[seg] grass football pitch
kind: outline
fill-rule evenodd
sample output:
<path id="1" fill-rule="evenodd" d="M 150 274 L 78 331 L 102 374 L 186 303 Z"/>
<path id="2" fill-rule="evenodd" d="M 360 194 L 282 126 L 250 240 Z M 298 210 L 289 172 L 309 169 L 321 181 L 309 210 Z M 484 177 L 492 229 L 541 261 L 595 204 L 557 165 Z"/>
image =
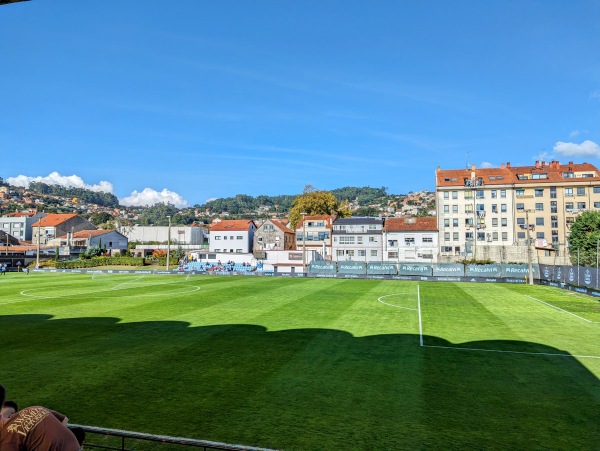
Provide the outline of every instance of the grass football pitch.
<path id="1" fill-rule="evenodd" d="M 249 277 L 10 273 L 0 278 L 0 381 L 19 405 L 43 405 L 65 413 L 73 423 L 287 450 L 542 449 L 600 449 L 600 302 L 585 296 L 542 286 L 460 283 Z M 140 444 L 136 449 L 155 449 L 150 445 Z"/>

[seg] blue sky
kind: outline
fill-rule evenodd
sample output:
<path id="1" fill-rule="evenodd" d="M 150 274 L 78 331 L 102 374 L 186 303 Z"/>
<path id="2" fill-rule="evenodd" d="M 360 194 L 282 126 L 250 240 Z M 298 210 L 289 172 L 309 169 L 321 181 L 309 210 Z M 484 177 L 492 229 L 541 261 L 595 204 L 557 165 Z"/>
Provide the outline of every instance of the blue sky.
<path id="1" fill-rule="evenodd" d="M 512 165 L 529 165 L 537 159 L 600 163 L 600 0 L 387 1 L 283 1 L 117 0 L 97 1 L 35 0 L 0 7 L 0 151 L 0 177 L 21 185 L 36 179 L 111 191 L 124 203 L 144 205 L 166 200 L 179 206 L 203 204 L 207 199 L 245 194 L 297 194 L 308 184 L 323 189 L 356 186 L 386 187 L 395 194 L 434 188 L 435 168 L 454 169 L 473 163 L 480 167 L 510 161 Z"/>

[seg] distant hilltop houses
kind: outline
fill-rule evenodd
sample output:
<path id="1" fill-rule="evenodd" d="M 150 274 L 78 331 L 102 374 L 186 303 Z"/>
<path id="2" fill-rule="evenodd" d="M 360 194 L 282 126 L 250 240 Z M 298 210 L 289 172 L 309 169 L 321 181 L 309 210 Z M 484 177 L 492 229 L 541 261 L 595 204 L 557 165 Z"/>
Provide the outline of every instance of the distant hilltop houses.
<path id="1" fill-rule="evenodd" d="M 303 271 L 311 261 L 382 263 L 452 263 L 472 260 L 519 263 L 525 263 L 532 246 L 536 263 L 568 264 L 569 260 L 569 237 L 571 225 L 582 212 L 600 209 L 600 171 L 590 163 L 567 163 L 539 161 L 529 166 L 516 166 L 506 163 L 498 167 L 450 169 L 437 168 L 435 172 L 436 191 L 411 192 L 406 195 L 388 195 L 385 189 L 344 188 L 339 191 L 354 195 L 348 205 L 354 216 L 345 218 L 328 215 L 305 215 L 292 230 L 286 216 L 294 196 L 242 196 L 212 201 L 204 205 L 181 210 L 162 204 L 146 208 L 98 205 L 84 200 L 85 196 L 63 198 L 0 183 L 0 240 L 6 244 L 6 256 L 13 250 L 31 258 L 37 250 L 70 258 L 86 248 L 101 243 L 111 255 L 127 252 L 143 257 L 172 246 L 196 261 L 227 261 L 248 267 L 258 262 L 277 267 L 279 271 Z M 101 202 L 112 202 L 111 198 L 99 198 Z"/>

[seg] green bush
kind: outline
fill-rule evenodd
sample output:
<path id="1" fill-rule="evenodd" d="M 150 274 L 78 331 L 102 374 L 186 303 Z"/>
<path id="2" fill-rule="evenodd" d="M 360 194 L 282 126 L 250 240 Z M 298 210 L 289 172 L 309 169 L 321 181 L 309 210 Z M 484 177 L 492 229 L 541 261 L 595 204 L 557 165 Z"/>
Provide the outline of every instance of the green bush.
<path id="1" fill-rule="evenodd" d="M 56 268 L 63 269 L 86 268 L 111 265 L 134 266 L 138 267 L 140 266 L 144 266 L 145 262 L 143 258 L 123 257 L 93 257 L 88 259 L 56 262 Z"/>

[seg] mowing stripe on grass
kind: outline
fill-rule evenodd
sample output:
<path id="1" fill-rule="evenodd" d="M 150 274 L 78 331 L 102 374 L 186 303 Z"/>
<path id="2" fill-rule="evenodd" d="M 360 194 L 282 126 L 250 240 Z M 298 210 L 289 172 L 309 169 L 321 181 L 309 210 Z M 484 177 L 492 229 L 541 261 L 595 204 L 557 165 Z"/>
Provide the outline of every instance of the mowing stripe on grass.
<path id="1" fill-rule="evenodd" d="M 588 355 L 581 355 L 566 353 L 546 353 L 540 352 L 522 351 L 502 350 L 492 349 L 474 348 L 458 347 L 450 346 L 428 345 L 422 345 L 427 348 L 448 349 L 455 350 L 471 351 L 488 352 L 503 353 L 514 354 L 537 355 L 559 357 L 588 358 L 586 359 L 600 359 L 600 356 Z"/>
<path id="2" fill-rule="evenodd" d="M 533 300 L 551 307 L 555 309 L 571 315 L 586 322 L 594 324 L 599 324 L 599 322 L 592 321 L 588 319 L 582 317 L 566 310 L 554 305 L 544 301 L 538 299 L 528 295 L 524 295 L 524 296 Z"/>
<path id="3" fill-rule="evenodd" d="M 423 336 L 422 317 L 421 313 L 420 294 L 420 287 L 421 286 L 417 285 L 417 292 L 418 312 L 419 328 L 420 342 L 420 346 L 422 347 L 424 346 L 423 341 Z"/>

